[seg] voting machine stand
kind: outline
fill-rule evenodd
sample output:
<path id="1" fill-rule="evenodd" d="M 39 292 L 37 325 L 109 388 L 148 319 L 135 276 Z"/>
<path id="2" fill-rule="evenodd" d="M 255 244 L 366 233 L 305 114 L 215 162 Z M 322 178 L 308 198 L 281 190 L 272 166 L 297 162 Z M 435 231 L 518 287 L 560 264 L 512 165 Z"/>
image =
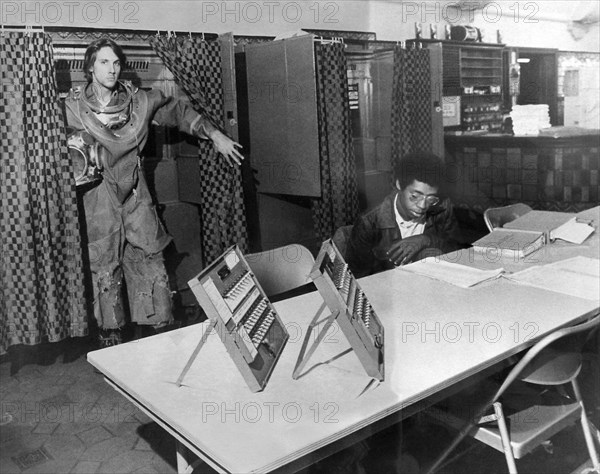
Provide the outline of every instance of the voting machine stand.
<path id="1" fill-rule="evenodd" d="M 216 330 L 226 349 L 251 391 L 256 392 L 264 389 L 289 337 L 288 333 L 237 245 L 229 248 L 209 266 L 187 283 L 209 318 L 208 326 L 176 382 L 178 386 L 182 385 L 185 376 L 212 331 Z"/>
<path id="2" fill-rule="evenodd" d="M 331 239 L 323 243 L 312 270 L 310 276 L 332 314 L 325 321 L 311 348 L 307 351 L 308 342 L 312 331 L 322 322 L 317 321 L 319 314 L 315 316 L 309 327 L 294 370 L 293 378 L 297 379 L 311 356 L 325 337 L 326 333 L 333 323 L 337 322 L 368 375 L 380 381 L 384 381 L 384 329 L 371 304 L 350 270 L 343 257 Z"/>

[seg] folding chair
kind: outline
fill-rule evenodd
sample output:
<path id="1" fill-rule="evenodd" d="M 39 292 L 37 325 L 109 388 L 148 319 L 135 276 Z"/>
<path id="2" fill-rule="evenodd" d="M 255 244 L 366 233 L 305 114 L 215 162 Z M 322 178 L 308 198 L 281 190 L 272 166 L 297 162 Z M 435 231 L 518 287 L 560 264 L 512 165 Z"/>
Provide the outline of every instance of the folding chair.
<path id="1" fill-rule="evenodd" d="M 502 207 L 489 208 L 484 211 L 484 220 L 490 232 L 491 232 L 496 228 L 501 227 L 505 224 L 516 219 L 532 210 L 531 206 L 521 203 L 518 203 Z"/>
<path id="2" fill-rule="evenodd" d="M 345 225 L 347 226 L 342 226 L 337 229 L 332 238 L 333 242 L 343 257 L 346 258 L 347 254 L 347 244 L 350 238 L 353 229 L 353 225 Z"/>
<path id="3" fill-rule="evenodd" d="M 286 292 L 298 288 L 311 282 L 309 275 L 315 261 L 313 256 L 307 248 L 299 244 L 293 244 L 261 252 L 244 255 L 252 271 L 258 280 L 265 293 L 269 297 Z"/>
<path id="4" fill-rule="evenodd" d="M 573 424 L 579 417 L 590 457 L 596 472 L 600 472 L 600 463 L 577 379 L 583 363 L 582 349 L 587 339 L 600 324 L 600 315 L 585 323 L 556 331 L 535 344 L 511 370 L 502 384 L 498 387 L 490 382 L 481 393 L 471 393 L 470 397 L 460 394 L 446 401 L 440 406 L 424 412 L 445 424 L 460 430 L 458 435 L 427 472 L 431 474 L 439 468 L 447 457 L 466 436 L 470 436 L 504 453 L 510 474 L 517 473 L 515 458 L 519 459 L 560 431 Z M 564 385 L 571 382 L 574 398 L 566 394 Z M 469 398 L 477 401 L 477 408 L 467 402 Z M 540 390 L 542 386 L 558 386 L 554 390 L 550 388 Z"/>

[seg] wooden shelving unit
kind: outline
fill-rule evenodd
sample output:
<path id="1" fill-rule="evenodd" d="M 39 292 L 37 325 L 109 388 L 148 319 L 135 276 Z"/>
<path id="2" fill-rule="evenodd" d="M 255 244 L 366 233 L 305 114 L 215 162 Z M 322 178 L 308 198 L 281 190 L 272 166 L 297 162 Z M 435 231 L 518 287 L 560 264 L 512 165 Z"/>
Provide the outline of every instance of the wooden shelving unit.
<path id="1" fill-rule="evenodd" d="M 503 81 L 503 46 L 478 43 L 443 44 L 444 67 L 444 83 L 448 88 L 449 95 L 458 95 L 461 99 L 461 118 L 459 127 L 462 131 L 469 132 L 485 131 L 500 132 L 502 125 Z"/>
<path id="2" fill-rule="evenodd" d="M 417 43 L 438 43 L 442 45 L 443 78 L 442 83 L 443 97 L 458 97 L 460 102 L 460 120 L 459 125 L 446 127 L 447 130 L 470 132 L 488 131 L 493 132 L 499 132 L 502 127 L 502 115 L 504 91 L 503 86 L 504 71 L 503 52 L 506 46 L 502 44 L 444 40 L 419 39 L 410 41 Z"/>

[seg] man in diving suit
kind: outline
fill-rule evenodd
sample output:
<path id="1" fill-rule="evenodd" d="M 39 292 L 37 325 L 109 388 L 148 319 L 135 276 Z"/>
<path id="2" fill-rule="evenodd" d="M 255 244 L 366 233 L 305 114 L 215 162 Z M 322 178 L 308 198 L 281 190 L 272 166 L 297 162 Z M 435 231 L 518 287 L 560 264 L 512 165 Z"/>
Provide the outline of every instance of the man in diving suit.
<path id="1" fill-rule="evenodd" d="M 162 251 L 171 240 L 158 218 L 140 164 L 140 154 L 147 140 L 151 123 L 172 127 L 201 139 L 210 139 L 219 156 L 225 159 L 230 166 L 239 165 L 243 157 L 236 148 L 241 146 L 229 138 L 184 102 L 163 95 L 161 91 L 153 90 L 148 92 L 135 88 L 131 83 L 119 81 L 120 72 L 125 63 L 125 57 L 121 47 L 108 38 L 94 41 L 86 50 L 83 67 L 88 81 L 87 86 L 65 100 L 67 126 L 83 136 L 83 141 L 96 147 L 99 168 L 103 169 L 103 180 L 96 186 L 86 191 L 83 196 L 94 297 L 94 314 L 100 329 L 100 342 L 103 347 L 121 342 L 119 329 L 125 325 L 125 314 L 121 290 L 122 279 L 125 279 L 132 321 L 159 329 L 172 322 L 171 297 Z"/>

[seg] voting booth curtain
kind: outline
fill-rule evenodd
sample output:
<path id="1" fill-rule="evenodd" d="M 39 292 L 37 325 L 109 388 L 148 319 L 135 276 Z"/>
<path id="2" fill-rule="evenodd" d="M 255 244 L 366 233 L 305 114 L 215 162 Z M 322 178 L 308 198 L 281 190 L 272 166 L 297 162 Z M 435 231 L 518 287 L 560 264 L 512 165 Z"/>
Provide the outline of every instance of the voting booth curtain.
<path id="1" fill-rule="evenodd" d="M 432 125 L 430 64 L 429 51 L 424 48 L 403 48 L 399 45 L 394 48 L 393 81 L 391 123 L 392 159 L 394 163 L 405 154 L 417 151 L 431 151 L 433 142 Z"/>
<path id="2" fill-rule="evenodd" d="M 321 192 L 321 197 L 312 199 L 312 208 L 313 222 L 317 238 L 322 241 L 332 237 L 338 227 L 353 224 L 358 214 L 358 196 L 354 155 L 352 144 L 347 76 L 347 63 L 343 43 L 327 43 L 315 42 L 315 55 L 319 141 Z"/>
<path id="3" fill-rule="evenodd" d="M 241 168 L 237 166 L 231 167 L 222 159 L 218 159 L 210 141 L 201 140 L 199 144 L 199 158 L 201 191 L 200 191 L 202 230 L 202 254 L 205 262 L 211 262 L 230 246 L 236 243 L 244 254 L 248 251 L 248 241 L 243 196 Z M 174 76 L 177 83 L 186 94 L 195 110 L 208 116 L 219 127 L 223 126 L 222 118 L 224 106 L 222 82 L 220 45 L 218 41 L 207 41 L 201 38 L 191 37 L 161 36 L 157 35 L 149 42 L 157 54 Z"/>
<path id="4" fill-rule="evenodd" d="M 55 342 L 70 336 L 82 336 L 88 333 L 83 278 L 83 261 L 78 216 L 76 190 L 67 148 L 66 134 L 57 98 L 51 38 L 42 32 L 4 32 L 0 35 L 0 63 L 2 67 L 2 92 L 0 103 L 0 353 L 4 353 L 8 347 L 17 344 L 37 344 L 41 342 Z"/>

